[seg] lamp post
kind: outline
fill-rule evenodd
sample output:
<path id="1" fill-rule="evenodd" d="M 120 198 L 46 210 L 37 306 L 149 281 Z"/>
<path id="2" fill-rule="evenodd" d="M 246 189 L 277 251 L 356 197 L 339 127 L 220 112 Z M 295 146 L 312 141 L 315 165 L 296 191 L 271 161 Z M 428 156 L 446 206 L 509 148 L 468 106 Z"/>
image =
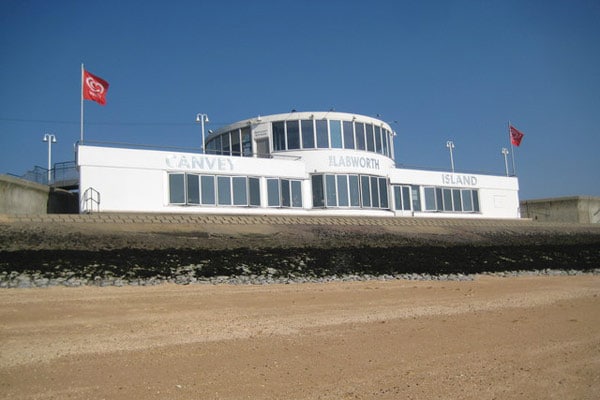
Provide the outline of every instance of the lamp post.
<path id="1" fill-rule="evenodd" d="M 53 143 L 56 143 L 56 139 L 55 135 L 51 134 L 45 134 L 43 138 L 43 142 L 48 142 L 48 170 L 47 172 L 48 176 L 47 178 L 48 182 L 46 183 L 50 184 L 51 180 L 51 147 Z"/>
<path id="2" fill-rule="evenodd" d="M 446 146 L 449 150 L 450 153 L 451 169 L 454 174 L 455 169 L 454 166 L 453 154 L 453 150 L 455 147 L 453 141 L 448 140 L 446 144 Z"/>
<path id="3" fill-rule="evenodd" d="M 204 124 L 209 122 L 209 118 L 208 118 L 207 114 L 198 113 L 196 117 L 196 122 L 200 122 L 201 124 L 202 138 L 202 153 L 205 154 L 205 128 Z"/>
<path id="4" fill-rule="evenodd" d="M 509 155 L 509 150 L 506 148 L 502 148 L 502 153 L 504 157 L 505 165 L 506 176 L 509 176 L 508 164 L 507 157 L 508 153 Z"/>

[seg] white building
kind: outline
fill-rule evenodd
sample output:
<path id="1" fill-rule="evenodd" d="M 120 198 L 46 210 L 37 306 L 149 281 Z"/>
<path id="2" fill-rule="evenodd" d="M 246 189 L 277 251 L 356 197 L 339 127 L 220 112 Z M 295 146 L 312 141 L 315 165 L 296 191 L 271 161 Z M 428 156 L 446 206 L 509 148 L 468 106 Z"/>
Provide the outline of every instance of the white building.
<path id="1" fill-rule="evenodd" d="M 219 129 L 206 137 L 206 154 L 94 146 L 83 144 L 78 146 L 77 161 L 80 173 L 80 212 L 140 212 L 163 213 L 251 214 L 281 214 L 490 218 L 519 218 L 518 179 L 512 177 L 397 168 L 394 159 L 394 133 L 388 124 L 375 118 L 354 114 L 335 112 L 294 112 L 248 119 Z"/>

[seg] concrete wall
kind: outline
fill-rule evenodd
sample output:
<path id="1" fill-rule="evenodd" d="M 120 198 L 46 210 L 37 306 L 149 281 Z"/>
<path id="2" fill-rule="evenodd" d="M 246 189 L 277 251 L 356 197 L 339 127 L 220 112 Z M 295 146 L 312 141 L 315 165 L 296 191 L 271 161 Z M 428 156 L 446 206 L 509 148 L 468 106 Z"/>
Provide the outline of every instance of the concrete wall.
<path id="1" fill-rule="evenodd" d="M 572 197 L 555 198 L 521 201 L 521 211 L 522 217 L 542 221 L 565 222 L 590 223 L 600 223 L 600 197 L 584 196 L 576 196 Z"/>
<path id="2" fill-rule="evenodd" d="M 0 214 L 36 214 L 59 213 L 78 213 L 77 195 L 64 190 L 51 188 L 47 186 L 21 179 L 5 175 L 0 175 Z"/>

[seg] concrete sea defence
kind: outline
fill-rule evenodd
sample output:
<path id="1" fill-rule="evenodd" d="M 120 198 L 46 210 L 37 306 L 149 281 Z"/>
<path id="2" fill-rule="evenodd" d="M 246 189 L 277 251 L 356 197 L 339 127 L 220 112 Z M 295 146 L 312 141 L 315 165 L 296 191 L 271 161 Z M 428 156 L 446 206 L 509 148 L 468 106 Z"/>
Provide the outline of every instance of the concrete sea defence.
<path id="1" fill-rule="evenodd" d="M 248 216 L 125 214 L 92 214 L 84 215 L 0 215 L 0 287 L 27 287 L 99 285 L 144 285 L 171 282 L 183 284 L 198 283 L 218 283 L 251 284 L 314 282 L 333 280 L 394 279 L 472 279 L 473 274 L 488 273 L 510 276 L 516 274 L 567 274 L 598 273 L 600 269 L 600 224 L 543 223 L 524 220 L 484 220 L 462 219 L 287 216 Z"/>

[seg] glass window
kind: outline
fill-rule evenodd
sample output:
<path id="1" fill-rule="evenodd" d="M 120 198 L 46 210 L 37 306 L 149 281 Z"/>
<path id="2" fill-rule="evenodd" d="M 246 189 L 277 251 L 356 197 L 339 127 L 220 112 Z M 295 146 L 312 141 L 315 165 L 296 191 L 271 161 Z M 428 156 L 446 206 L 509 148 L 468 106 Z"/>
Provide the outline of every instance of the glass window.
<path id="1" fill-rule="evenodd" d="M 425 210 L 428 211 L 433 211 L 437 210 L 436 203 L 435 188 L 433 187 L 425 187 L 424 189 L 425 203 Z"/>
<path id="2" fill-rule="evenodd" d="M 324 207 L 325 203 L 324 202 L 323 177 L 323 175 L 312 175 L 312 195 L 313 207 Z"/>
<path id="3" fill-rule="evenodd" d="M 222 135 L 222 154 L 225 155 L 230 155 L 231 150 L 230 139 L 229 133 L 226 133 Z"/>
<path id="4" fill-rule="evenodd" d="M 367 123 L 366 128 L 366 129 L 367 151 L 374 152 L 375 150 L 375 145 L 374 138 L 373 125 Z"/>
<path id="5" fill-rule="evenodd" d="M 267 179 L 267 184 L 268 206 L 270 207 L 279 207 L 280 205 L 279 183 L 279 179 L 269 178 L 271 179 Z"/>
<path id="6" fill-rule="evenodd" d="M 197 175 L 187 174 L 187 204 L 200 204 L 200 195 L 199 176 Z"/>
<path id="7" fill-rule="evenodd" d="M 402 196 L 401 187 L 399 186 L 393 186 L 394 202 L 394 209 L 397 210 L 401 210 L 402 208 Z"/>
<path id="8" fill-rule="evenodd" d="M 371 207 L 371 201 L 370 180 L 370 176 L 366 176 L 362 175 L 364 176 L 360 176 L 361 184 L 361 188 L 362 206 L 367 208 Z"/>
<path id="9" fill-rule="evenodd" d="M 252 206 L 260 206 L 260 182 L 259 178 L 254 178 L 250 177 L 252 178 L 248 178 L 249 192 L 249 204 Z"/>
<path id="10" fill-rule="evenodd" d="M 337 175 L 337 186 L 338 202 L 338 206 L 342 207 L 346 207 L 349 205 L 348 184 L 347 175 Z"/>
<path id="11" fill-rule="evenodd" d="M 285 139 L 285 126 L 284 121 L 272 122 L 273 136 L 273 145 L 274 151 L 282 150 L 286 150 Z"/>
<path id="12" fill-rule="evenodd" d="M 169 174 L 169 203 L 174 204 L 185 204 L 185 186 L 184 184 L 185 178 L 184 174 Z"/>
<path id="13" fill-rule="evenodd" d="M 325 176 L 326 182 L 326 194 L 327 206 L 329 207 L 333 207 L 337 206 L 336 186 L 335 181 L 335 175 L 327 175 Z"/>
<path id="14" fill-rule="evenodd" d="M 452 192 L 454 203 L 454 211 L 462 211 L 461 193 L 460 189 L 453 189 Z"/>
<path id="15" fill-rule="evenodd" d="M 359 177 L 356 175 L 351 175 L 350 174 L 349 179 L 350 204 L 353 207 L 359 207 L 360 205 L 360 198 Z"/>
<path id="16" fill-rule="evenodd" d="M 479 204 L 478 195 L 478 191 L 474 190 L 472 191 L 473 201 L 473 209 L 475 212 L 479 212 L 480 211 Z"/>
<path id="17" fill-rule="evenodd" d="M 302 148 L 306 149 L 310 149 L 315 147 L 314 137 L 314 133 L 313 120 L 301 120 L 302 136 Z"/>
<path id="18" fill-rule="evenodd" d="M 217 176 L 218 187 L 217 185 L 218 203 L 220 205 L 231 205 L 231 178 L 224 176 Z"/>
<path id="19" fill-rule="evenodd" d="M 331 147 L 334 148 L 342 148 L 342 136 L 341 121 L 337 120 L 330 120 L 329 122 L 331 141 Z"/>
<path id="20" fill-rule="evenodd" d="M 214 140 L 214 144 L 213 149 L 214 147 L 214 153 L 212 154 L 216 154 L 218 155 L 222 154 L 221 137 L 222 136 L 216 136 Z"/>
<path id="21" fill-rule="evenodd" d="M 473 210 L 473 206 L 472 197 L 471 192 L 472 194 L 472 190 L 462 190 L 463 211 L 468 212 L 472 212 Z"/>
<path id="22" fill-rule="evenodd" d="M 248 205 L 247 196 L 247 186 L 246 177 L 232 177 L 233 195 L 233 205 Z"/>
<path id="23" fill-rule="evenodd" d="M 287 135 L 287 149 L 289 150 L 296 149 L 300 149 L 299 122 L 296 120 L 286 121 Z"/>
<path id="24" fill-rule="evenodd" d="M 235 130 L 231 132 L 231 145 L 232 155 L 235 156 L 240 156 L 241 154 L 240 135 L 239 130 Z"/>
<path id="25" fill-rule="evenodd" d="M 443 200 L 444 210 L 447 211 L 453 211 L 452 200 L 452 190 L 450 189 L 445 188 L 444 190 L 443 188 Z"/>
<path id="26" fill-rule="evenodd" d="M 382 153 L 385 155 L 389 157 L 390 156 L 389 151 L 388 141 L 389 137 L 389 131 L 385 130 L 387 129 L 382 129 L 382 148 L 383 146 Z"/>
<path id="27" fill-rule="evenodd" d="M 410 190 L 410 186 L 402 186 L 402 191 L 403 209 L 406 210 L 411 210 Z"/>
<path id="28" fill-rule="evenodd" d="M 207 176 L 203 175 L 201 178 L 201 192 L 202 204 L 207 205 L 215 205 L 215 187 L 214 176 Z"/>
<path id="29" fill-rule="evenodd" d="M 379 192 L 378 185 L 378 178 L 376 177 L 371 177 L 371 197 L 372 207 L 375 208 L 379 208 L 380 206 Z"/>
<path id="30" fill-rule="evenodd" d="M 364 150 L 366 149 L 365 144 L 365 139 L 364 124 L 362 123 L 355 123 L 354 125 L 355 129 L 356 147 L 359 150 Z"/>
<path id="31" fill-rule="evenodd" d="M 251 157 L 252 155 L 252 148 L 251 137 L 250 128 L 246 127 L 247 128 L 242 128 L 241 132 L 242 150 L 242 155 L 245 157 Z"/>
<path id="32" fill-rule="evenodd" d="M 302 199 L 302 190 L 301 188 L 302 182 L 298 180 L 294 180 L 292 181 L 291 181 L 292 203 L 292 207 L 302 207 L 303 204 Z"/>
<path id="33" fill-rule="evenodd" d="M 290 181 L 286 179 L 282 179 L 281 182 L 281 205 L 284 207 L 290 207 L 291 203 L 290 196 Z"/>
<path id="34" fill-rule="evenodd" d="M 328 148 L 329 146 L 329 142 L 327 126 L 327 120 L 316 120 L 315 122 L 316 126 L 317 140 L 317 147 L 320 148 Z"/>
<path id="35" fill-rule="evenodd" d="M 387 179 L 386 178 L 378 178 L 379 184 L 379 192 L 380 208 L 387 208 L 389 207 L 388 202 Z"/>
<path id="36" fill-rule="evenodd" d="M 382 144 L 381 129 L 379 126 L 375 126 L 375 134 L 374 132 L 375 138 L 375 146 L 376 150 L 375 150 L 377 153 L 384 154 L 382 148 Z"/>
<path id="37" fill-rule="evenodd" d="M 418 186 L 411 186 L 412 207 L 413 212 L 414 211 L 421 211 L 421 202 L 420 187 Z"/>
<path id="38" fill-rule="evenodd" d="M 349 121 L 344 121 L 343 124 L 343 128 L 344 148 L 347 149 L 355 149 L 354 142 L 353 122 Z"/>

